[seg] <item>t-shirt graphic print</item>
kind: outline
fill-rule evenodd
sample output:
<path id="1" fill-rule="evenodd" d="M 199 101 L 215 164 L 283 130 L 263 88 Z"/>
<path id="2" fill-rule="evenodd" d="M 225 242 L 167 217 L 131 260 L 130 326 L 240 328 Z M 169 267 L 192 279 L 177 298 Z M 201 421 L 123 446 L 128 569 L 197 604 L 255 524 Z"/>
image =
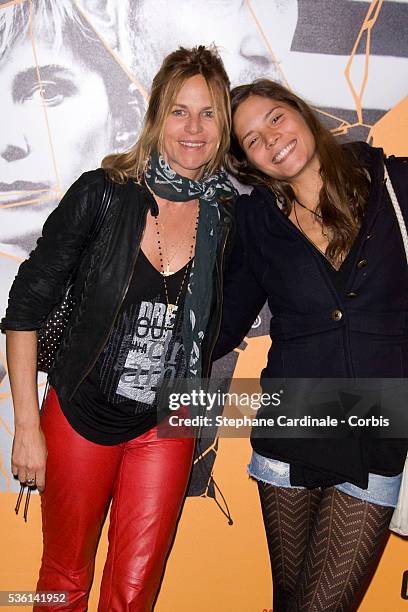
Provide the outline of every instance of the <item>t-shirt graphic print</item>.
<path id="1" fill-rule="evenodd" d="M 168 304 L 154 301 L 143 301 L 138 304 L 131 304 L 119 314 L 115 327 L 101 356 L 100 367 L 100 389 L 104 396 L 113 404 L 131 400 L 141 404 L 139 408 L 155 406 L 158 392 L 164 381 L 168 384 L 173 383 L 177 377 L 182 377 L 185 373 L 186 367 L 182 336 L 182 318 L 179 312 L 180 305 L 170 308 Z"/>

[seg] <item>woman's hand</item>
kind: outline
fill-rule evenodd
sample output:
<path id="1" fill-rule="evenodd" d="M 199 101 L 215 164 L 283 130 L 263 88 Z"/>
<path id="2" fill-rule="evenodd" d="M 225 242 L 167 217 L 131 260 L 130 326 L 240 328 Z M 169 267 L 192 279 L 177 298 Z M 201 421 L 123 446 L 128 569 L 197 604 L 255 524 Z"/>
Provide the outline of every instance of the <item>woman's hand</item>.
<path id="1" fill-rule="evenodd" d="M 41 428 L 38 426 L 20 426 L 16 427 L 12 450 L 11 465 L 13 475 L 23 484 L 28 484 L 34 481 L 32 486 L 36 486 L 40 493 L 45 489 L 45 480 L 47 452 L 45 438 Z"/>
<path id="2" fill-rule="evenodd" d="M 20 482 L 32 486 L 36 485 L 41 493 L 45 488 L 45 473 L 47 452 L 44 435 L 41 429 L 38 402 L 37 377 L 36 365 L 37 355 L 37 335 L 35 331 L 10 331 L 6 331 L 7 343 L 7 354 L 8 370 L 13 398 L 15 417 L 14 421 L 15 429 L 11 462 L 12 474 L 18 478 Z"/>

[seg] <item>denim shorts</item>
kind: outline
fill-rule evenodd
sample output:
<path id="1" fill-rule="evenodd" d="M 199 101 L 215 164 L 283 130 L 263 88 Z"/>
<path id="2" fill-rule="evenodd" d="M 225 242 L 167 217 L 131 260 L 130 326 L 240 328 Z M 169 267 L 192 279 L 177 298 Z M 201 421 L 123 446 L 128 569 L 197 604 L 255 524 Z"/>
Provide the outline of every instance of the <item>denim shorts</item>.
<path id="1" fill-rule="evenodd" d="M 383 506 L 396 507 L 402 477 L 402 473 L 395 476 L 386 476 L 369 473 L 368 488 L 362 489 L 348 482 L 346 482 L 335 485 L 338 490 L 349 495 L 368 502 Z M 277 486 L 283 487 L 304 489 L 306 487 L 292 487 L 289 476 L 290 464 L 278 460 L 266 458 L 253 451 L 251 461 L 248 467 L 248 474 L 255 479 Z"/>

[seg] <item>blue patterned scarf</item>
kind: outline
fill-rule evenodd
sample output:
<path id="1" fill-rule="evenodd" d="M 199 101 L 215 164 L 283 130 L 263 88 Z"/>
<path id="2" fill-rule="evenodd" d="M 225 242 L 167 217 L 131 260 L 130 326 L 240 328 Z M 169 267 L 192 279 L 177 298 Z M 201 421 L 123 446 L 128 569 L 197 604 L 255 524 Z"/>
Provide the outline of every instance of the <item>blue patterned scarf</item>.
<path id="1" fill-rule="evenodd" d="M 201 347 L 210 314 L 212 295 L 213 278 L 218 238 L 220 217 L 219 202 L 220 197 L 229 198 L 235 197 L 237 193 L 224 171 L 211 175 L 205 175 L 202 180 L 196 181 L 180 175 L 173 170 L 159 153 L 153 152 L 148 161 L 144 176 L 146 183 L 156 195 L 168 200 L 181 203 L 198 198 L 200 203 L 198 228 L 196 240 L 195 255 L 191 268 L 184 305 L 183 332 L 183 340 L 187 364 L 187 377 L 192 378 L 201 377 Z"/>

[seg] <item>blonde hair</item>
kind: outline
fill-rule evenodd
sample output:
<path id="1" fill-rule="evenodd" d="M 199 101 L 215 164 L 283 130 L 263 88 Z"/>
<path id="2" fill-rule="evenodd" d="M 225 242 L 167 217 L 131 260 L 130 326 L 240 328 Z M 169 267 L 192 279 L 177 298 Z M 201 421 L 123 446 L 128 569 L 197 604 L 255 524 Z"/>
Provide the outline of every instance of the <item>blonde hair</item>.
<path id="1" fill-rule="evenodd" d="M 206 172 L 212 173 L 223 164 L 230 144 L 231 119 L 229 91 L 230 83 L 221 58 L 214 47 L 207 48 L 202 45 L 191 49 L 181 47 L 167 56 L 153 80 L 150 98 L 141 133 L 136 143 L 126 152 L 119 154 L 112 154 L 105 157 L 102 161 L 102 167 L 107 170 L 111 178 L 117 182 L 123 183 L 130 177 L 141 181 L 148 157 L 154 149 L 161 151 L 165 122 L 170 112 L 178 93 L 185 82 L 192 77 L 199 74 L 203 76 L 207 84 L 220 134 L 219 146 L 205 168 Z"/>

